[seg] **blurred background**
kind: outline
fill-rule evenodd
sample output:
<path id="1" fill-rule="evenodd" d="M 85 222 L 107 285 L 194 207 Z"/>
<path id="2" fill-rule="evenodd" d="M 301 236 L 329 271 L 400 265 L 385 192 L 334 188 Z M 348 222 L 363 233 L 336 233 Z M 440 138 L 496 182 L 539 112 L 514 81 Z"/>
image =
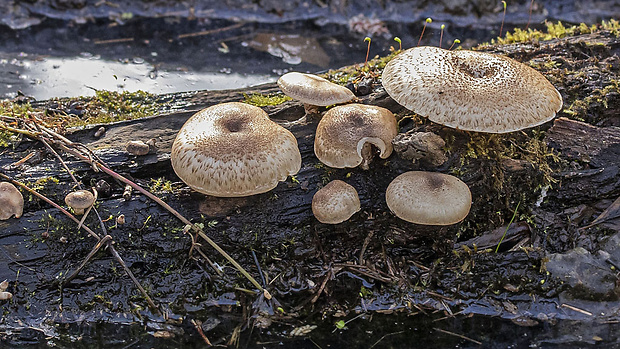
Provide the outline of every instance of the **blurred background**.
<path id="1" fill-rule="evenodd" d="M 220 0 L 193 1 L 163 0 L 0 0 L 0 98 L 14 98 L 19 92 L 37 99 L 85 95 L 93 95 L 95 90 L 130 91 L 142 90 L 157 94 L 192 90 L 240 88 L 276 80 L 282 74 L 289 71 L 319 72 L 363 61 L 366 54 L 365 36 L 372 37 L 370 55 L 387 55 L 391 46 L 398 46 L 393 37 L 401 37 L 404 49 L 416 45 L 427 17 L 433 18 L 424 33 L 423 44 L 439 46 L 441 24 L 445 25 L 442 46 L 448 48 L 457 37 L 465 48 L 490 40 L 498 35 L 503 15 L 503 2 L 492 0 L 365 0 L 357 1 L 335 0 Z M 606 19 L 620 17 L 620 0 L 567 1 L 563 0 L 508 0 L 503 32 L 517 27 L 524 28 L 532 16 L 530 27 L 544 27 L 544 21 L 561 21 L 568 24 L 584 22 L 590 24 Z"/>

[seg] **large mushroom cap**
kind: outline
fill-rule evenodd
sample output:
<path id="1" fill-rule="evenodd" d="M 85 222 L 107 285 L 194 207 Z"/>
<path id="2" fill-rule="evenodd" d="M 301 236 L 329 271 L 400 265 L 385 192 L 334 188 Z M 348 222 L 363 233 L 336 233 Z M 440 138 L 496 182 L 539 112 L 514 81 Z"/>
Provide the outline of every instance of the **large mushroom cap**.
<path id="1" fill-rule="evenodd" d="M 318 159 L 325 164 L 333 168 L 355 167 L 363 163 L 362 148 L 368 143 L 379 149 L 381 158 L 389 157 L 393 149 L 391 141 L 398 133 L 395 116 L 387 109 L 375 106 L 358 104 L 349 104 L 335 107 L 326 112 L 317 127 L 314 145 L 314 150 Z"/>
<path id="2" fill-rule="evenodd" d="M 554 87 L 542 74 L 531 68 L 510 58 L 487 53 L 464 50 L 450 51 L 435 47 L 415 47 L 407 50 L 397 56 L 385 66 L 382 77 L 383 86 L 391 97 L 398 103 L 420 115 L 427 117 L 432 121 L 451 127 L 463 130 L 493 133 L 506 133 L 539 125 L 552 119 L 562 107 L 562 97 Z"/>
<path id="3" fill-rule="evenodd" d="M 419 171 L 410 171 L 400 175 L 391 182 L 386 191 L 386 202 L 391 211 L 398 217 L 409 222 L 428 225 L 449 225 L 457 223 L 464 219 L 469 212 L 472 200 L 471 193 L 467 185 L 459 179 L 453 176 L 440 173 Z"/>
<path id="4" fill-rule="evenodd" d="M 356 98 L 353 92 L 347 88 L 331 82 L 321 77 L 315 75 L 296 72 L 291 72 L 285 74 L 278 79 L 277 83 L 281 90 L 288 96 L 307 104 L 317 106 L 327 106 L 337 104 L 346 103 Z"/>
<path id="5" fill-rule="evenodd" d="M 74 210 L 76 214 L 83 214 L 84 210 L 92 206 L 94 202 L 95 198 L 93 194 L 89 191 L 85 190 L 78 190 L 68 194 L 65 198 L 65 203 Z"/>
<path id="6" fill-rule="evenodd" d="M 312 210 L 314 215 L 320 223 L 333 224 L 337 224 L 345 221 L 361 209 L 360 201 L 356 189 L 343 181 L 339 180 L 333 180 L 314 194 L 312 201 Z"/>
<path id="7" fill-rule="evenodd" d="M 247 196 L 266 192 L 276 187 L 277 183 L 298 172 L 301 167 L 301 155 L 295 138 L 291 132 L 270 120 L 266 112 L 257 107 L 242 103 L 232 102 L 212 106 L 202 110 L 192 116 L 180 130 L 172 146 L 171 159 L 173 169 L 180 178 L 193 189 L 204 194 L 222 197 L 236 197 Z"/>
<path id="8" fill-rule="evenodd" d="M 12 184 L 8 182 L 0 182 L 0 220 L 6 220 L 13 216 L 14 214 L 15 218 L 20 218 L 23 212 L 24 201 L 21 192 Z"/>

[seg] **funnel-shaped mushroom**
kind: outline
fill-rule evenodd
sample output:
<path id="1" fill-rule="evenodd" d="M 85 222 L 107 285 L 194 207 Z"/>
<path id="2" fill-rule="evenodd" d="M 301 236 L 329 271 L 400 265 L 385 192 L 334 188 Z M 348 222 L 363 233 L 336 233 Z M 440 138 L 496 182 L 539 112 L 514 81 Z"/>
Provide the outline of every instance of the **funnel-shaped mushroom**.
<path id="1" fill-rule="evenodd" d="M 356 167 L 361 164 L 364 169 L 368 169 L 368 163 L 372 157 L 371 144 L 379 149 L 379 157 L 384 158 L 389 157 L 393 149 L 391 141 L 398 133 L 396 120 L 393 114 L 387 109 L 375 106 L 358 104 L 349 104 L 335 107 L 326 112 L 317 127 L 314 145 L 315 154 L 320 161 L 329 166 L 335 168 Z"/>
<path id="2" fill-rule="evenodd" d="M 360 202 L 356 189 L 352 186 L 340 180 L 333 180 L 314 194 L 312 201 L 312 212 L 319 222 L 327 224 L 338 224 L 347 220 L 354 214 L 361 209 Z"/>
<path id="3" fill-rule="evenodd" d="M 74 210 L 76 215 L 80 215 L 84 214 L 84 210 L 92 206 L 95 200 L 94 195 L 90 191 L 84 190 L 79 190 L 69 193 L 65 198 L 65 203 Z"/>
<path id="4" fill-rule="evenodd" d="M 212 106 L 196 113 L 186 122 L 179 132 L 172 146 L 171 159 L 173 169 L 180 178 L 193 189 L 204 194 L 222 197 L 236 197 L 247 196 L 266 192 L 276 187 L 277 183 L 298 172 L 301 166 L 301 155 L 295 138 L 291 132 L 269 119 L 267 113 L 257 107 L 242 103 L 232 102 Z"/>
<path id="5" fill-rule="evenodd" d="M 383 86 L 391 97 L 398 103 L 420 115 L 427 117 L 434 122 L 461 130 L 494 133 L 503 133 L 515 131 L 539 125 L 552 119 L 562 107 L 562 97 L 552 84 L 539 72 L 510 58 L 482 52 L 464 50 L 450 51 L 435 47 L 416 47 L 405 51 L 397 56 L 385 66 L 382 77 Z"/>
<path id="6" fill-rule="evenodd" d="M 459 179 L 453 176 L 440 173 L 419 171 L 410 171 L 400 175 L 391 182 L 386 191 L 386 202 L 391 211 L 398 217 L 409 222 L 427 225 L 449 225 L 457 223 L 464 219 L 469 212 L 472 200 L 471 193 L 467 185 Z"/>
<path id="7" fill-rule="evenodd" d="M 15 218 L 20 218 L 23 212 L 24 201 L 21 192 L 12 184 L 8 182 L 0 182 L 0 220 L 6 220 L 13 216 L 14 214 Z"/>
<path id="8" fill-rule="evenodd" d="M 352 91 L 345 87 L 336 84 L 316 75 L 294 72 L 290 72 L 280 77 L 277 82 L 278 85 L 285 95 L 309 105 L 318 106 L 326 106 L 344 103 L 354 100 L 355 96 Z"/>

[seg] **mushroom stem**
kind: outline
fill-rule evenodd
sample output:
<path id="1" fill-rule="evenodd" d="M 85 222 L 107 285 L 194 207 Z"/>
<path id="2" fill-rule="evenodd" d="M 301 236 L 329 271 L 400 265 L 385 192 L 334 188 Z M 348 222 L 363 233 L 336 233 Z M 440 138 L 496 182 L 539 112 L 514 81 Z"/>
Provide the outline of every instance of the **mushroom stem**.
<path id="1" fill-rule="evenodd" d="M 366 142 L 362 147 L 360 153 L 361 153 L 362 161 L 360 165 L 360 166 L 363 170 L 367 170 L 369 169 L 369 165 L 372 161 L 374 157 L 375 153 L 371 144 L 372 143 Z"/>

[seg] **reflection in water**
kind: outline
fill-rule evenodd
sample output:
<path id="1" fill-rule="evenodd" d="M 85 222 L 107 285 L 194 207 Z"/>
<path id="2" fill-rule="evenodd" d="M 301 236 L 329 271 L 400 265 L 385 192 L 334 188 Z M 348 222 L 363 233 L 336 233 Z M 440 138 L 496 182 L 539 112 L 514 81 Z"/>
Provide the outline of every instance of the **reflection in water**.
<path id="1" fill-rule="evenodd" d="M 142 90 L 156 94 L 205 89 L 215 90 L 245 87 L 262 83 L 275 81 L 275 78 L 269 75 L 230 73 L 230 69 L 223 68 L 218 72 L 196 70 L 190 71 L 180 68 L 174 71 L 162 71 L 138 58 L 129 63 L 103 60 L 95 56 L 91 57 L 87 54 L 82 54 L 87 57 L 69 57 L 65 58 L 45 57 L 13 57 L 0 60 L 0 98 L 16 96 L 16 91 L 20 90 L 26 95 L 39 99 L 48 99 L 54 97 L 86 95 L 94 95 L 94 90 L 129 91 Z"/>
<path id="2" fill-rule="evenodd" d="M 284 62 L 295 65 L 305 62 L 324 68 L 328 67 L 330 62 L 330 58 L 323 49 L 315 38 L 303 37 L 299 35 L 289 35 L 279 34 L 259 33 L 250 41 L 246 44 L 252 48 L 260 51 L 267 52 L 276 57 L 281 57 Z"/>

